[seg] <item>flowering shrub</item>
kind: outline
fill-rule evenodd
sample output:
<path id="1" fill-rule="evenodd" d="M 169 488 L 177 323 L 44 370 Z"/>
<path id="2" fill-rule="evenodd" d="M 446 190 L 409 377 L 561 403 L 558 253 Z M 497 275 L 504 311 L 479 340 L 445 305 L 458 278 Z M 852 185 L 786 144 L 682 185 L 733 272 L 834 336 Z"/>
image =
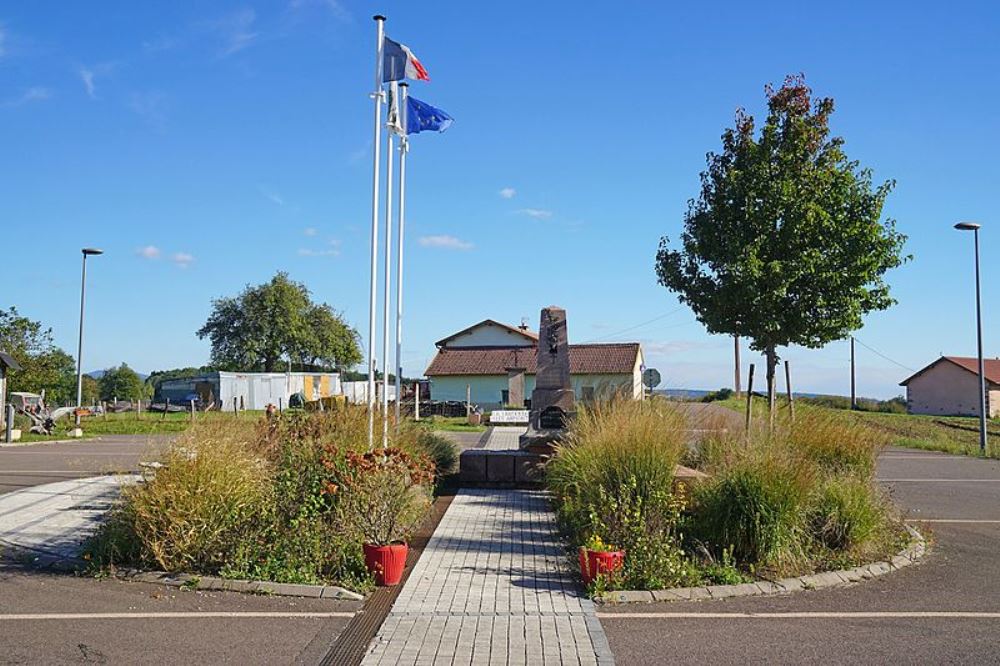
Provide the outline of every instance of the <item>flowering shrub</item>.
<path id="1" fill-rule="evenodd" d="M 424 459 L 415 458 L 398 449 L 380 449 L 366 454 L 347 453 L 346 458 L 346 471 L 337 504 L 338 519 L 345 531 L 365 543 L 383 545 L 406 541 L 429 511 L 434 474 L 433 467 Z"/>

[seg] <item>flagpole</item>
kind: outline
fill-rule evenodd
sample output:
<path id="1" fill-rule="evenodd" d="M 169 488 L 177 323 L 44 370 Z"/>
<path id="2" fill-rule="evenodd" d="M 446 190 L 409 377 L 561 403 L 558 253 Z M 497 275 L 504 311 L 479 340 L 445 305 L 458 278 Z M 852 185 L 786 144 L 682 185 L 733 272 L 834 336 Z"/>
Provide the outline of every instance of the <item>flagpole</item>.
<path id="1" fill-rule="evenodd" d="M 388 443 L 388 385 L 391 293 L 392 223 L 393 158 L 394 146 L 394 133 L 391 127 L 386 131 L 386 150 L 385 226 L 384 282 L 383 327 L 382 387 L 382 447 L 386 447 Z M 397 84 L 394 80 L 390 85 L 391 105 L 398 105 L 398 91 Z"/>
<path id="2" fill-rule="evenodd" d="M 372 95 L 374 102 L 373 179 L 370 272 L 370 313 L 369 322 L 367 404 L 368 412 L 368 444 L 369 450 L 373 449 L 375 397 L 375 372 L 376 368 L 375 349 L 377 298 L 377 261 L 379 209 L 379 199 L 380 186 L 379 181 L 381 138 L 381 108 L 384 94 L 382 90 L 382 77 L 385 16 L 376 15 L 372 18 L 376 23 L 376 54 L 375 89 Z"/>
<path id="3" fill-rule="evenodd" d="M 402 130 L 400 142 L 398 212 L 396 286 L 396 335 L 395 364 L 396 368 L 395 383 L 396 394 L 395 413 L 397 432 L 400 424 L 400 399 L 401 395 L 402 355 L 403 280 L 404 237 L 405 223 L 405 192 L 406 158 L 408 150 L 407 119 L 407 109 L 408 83 L 399 83 L 400 88 L 397 114 L 399 119 L 399 124 Z"/>

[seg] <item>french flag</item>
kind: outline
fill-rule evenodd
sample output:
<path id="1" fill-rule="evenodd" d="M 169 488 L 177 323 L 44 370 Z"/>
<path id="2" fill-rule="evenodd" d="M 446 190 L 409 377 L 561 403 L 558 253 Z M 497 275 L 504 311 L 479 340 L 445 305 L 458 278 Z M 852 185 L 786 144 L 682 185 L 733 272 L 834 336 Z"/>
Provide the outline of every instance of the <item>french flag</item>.
<path id="1" fill-rule="evenodd" d="M 397 81 L 407 79 L 429 81 L 430 79 L 427 71 L 408 47 L 384 36 L 383 55 L 383 82 Z"/>

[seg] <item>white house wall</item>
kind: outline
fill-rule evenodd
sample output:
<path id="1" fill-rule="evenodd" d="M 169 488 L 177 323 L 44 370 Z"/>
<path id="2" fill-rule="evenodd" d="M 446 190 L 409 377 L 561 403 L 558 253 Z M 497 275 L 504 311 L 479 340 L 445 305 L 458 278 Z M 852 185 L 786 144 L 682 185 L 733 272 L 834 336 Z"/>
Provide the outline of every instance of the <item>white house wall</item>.
<path id="1" fill-rule="evenodd" d="M 501 405 L 502 391 L 509 389 L 507 376 L 493 375 L 489 376 L 475 375 L 455 375 L 430 377 L 430 388 L 431 398 L 436 401 L 466 401 L 467 386 L 471 387 L 471 400 L 473 404 L 490 409 Z M 626 374 L 586 374 L 582 375 L 571 375 L 571 384 L 577 399 L 582 400 L 584 387 L 593 387 L 597 396 L 608 395 L 622 388 L 631 389 L 633 397 L 639 397 L 641 393 L 641 383 L 638 389 L 640 393 L 636 393 L 635 375 Z M 535 385 L 535 375 L 525 375 L 525 397 L 529 400 Z"/>
<path id="2" fill-rule="evenodd" d="M 520 334 L 496 325 L 482 325 L 447 342 L 445 346 L 449 348 L 468 347 L 503 347 L 516 346 L 529 347 L 534 345 L 534 341 L 528 339 Z"/>

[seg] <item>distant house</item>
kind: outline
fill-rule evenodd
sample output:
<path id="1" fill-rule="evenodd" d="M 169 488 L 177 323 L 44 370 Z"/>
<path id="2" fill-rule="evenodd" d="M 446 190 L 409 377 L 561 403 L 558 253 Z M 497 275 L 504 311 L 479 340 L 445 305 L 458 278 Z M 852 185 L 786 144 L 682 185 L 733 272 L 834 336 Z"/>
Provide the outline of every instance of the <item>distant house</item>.
<path id="1" fill-rule="evenodd" d="M 525 400 L 529 400 L 534 388 L 538 335 L 525 326 L 515 327 L 491 319 L 487 319 L 436 342 L 438 351 L 424 374 L 430 379 L 430 398 L 439 401 L 465 401 L 468 387 L 472 403 L 486 409 L 492 409 L 510 403 L 512 381 L 523 382 Z M 578 400 L 586 401 L 605 394 L 622 391 L 638 399 L 642 396 L 641 374 L 644 360 L 640 343 L 569 344 L 571 382 Z"/>
<path id="2" fill-rule="evenodd" d="M 978 366 L 978 359 L 969 357 L 943 356 L 900 383 L 907 391 L 907 411 L 912 414 L 978 416 L 980 408 Z M 986 413 L 991 419 L 1000 416 L 1000 359 L 986 359 L 984 363 L 986 386 Z"/>

